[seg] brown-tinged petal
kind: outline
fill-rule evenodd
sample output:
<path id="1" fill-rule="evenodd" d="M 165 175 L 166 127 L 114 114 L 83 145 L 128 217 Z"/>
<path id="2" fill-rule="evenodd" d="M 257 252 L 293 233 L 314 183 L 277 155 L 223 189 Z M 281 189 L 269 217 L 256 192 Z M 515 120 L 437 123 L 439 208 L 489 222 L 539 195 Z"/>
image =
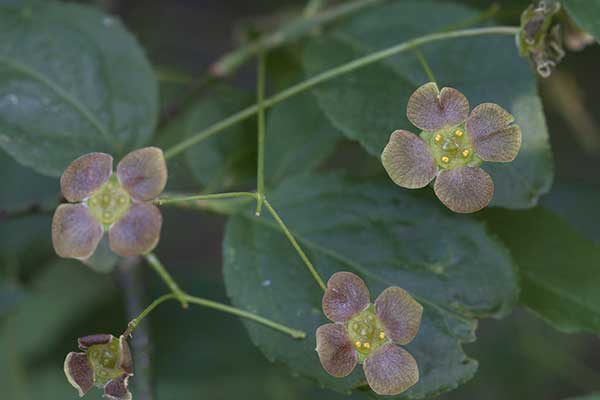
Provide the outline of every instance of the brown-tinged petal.
<path id="1" fill-rule="evenodd" d="M 89 196 L 107 182 L 112 173 L 113 159 L 109 154 L 101 153 L 90 153 L 80 157 L 72 162 L 65 170 L 62 175 L 60 181 L 61 190 L 65 198 L 70 202 L 80 202 Z"/>
<path id="2" fill-rule="evenodd" d="M 448 170 L 441 172 L 437 178 L 434 185 L 434 190 L 438 198 L 451 210 L 458 213 L 472 213 L 480 210 L 487 206 L 493 197 L 494 187 L 491 177 L 483 170 L 477 167 L 461 167 L 456 169 Z"/>
<path id="3" fill-rule="evenodd" d="M 83 397 L 93 386 L 94 380 L 94 373 L 85 353 L 78 353 L 72 352 L 67 355 L 64 364 L 64 372 L 70 384 L 79 391 L 79 397 Z"/>
<path id="4" fill-rule="evenodd" d="M 363 280 L 355 274 L 348 272 L 337 272 L 330 277 L 322 302 L 322 306 L 325 316 L 331 320 L 337 322 L 344 322 L 348 320 L 356 314 L 364 310 L 370 304 L 370 294 L 368 289 Z"/>
<path id="5" fill-rule="evenodd" d="M 514 117 L 499 105 L 491 103 L 485 103 L 478 106 L 473 110 L 466 123 L 465 127 L 475 149 L 476 154 L 484 161 L 497 162 L 509 162 L 515 159 L 521 147 L 521 130 L 519 126 L 513 125 Z"/>
<path id="6" fill-rule="evenodd" d="M 402 345 L 410 343 L 417 334 L 420 326 L 423 307 L 405 290 L 398 287 L 389 287 L 382 292 L 375 301 L 375 309 L 377 317 L 384 326 L 385 334 L 392 340 L 397 343 Z"/>
<path id="7" fill-rule="evenodd" d="M 119 339 L 119 364 L 120 368 L 128 374 L 133 374 L 133 361 L 130 349 L 126 339 L 122 334 Z"/>
<path id="8" fill-rule="evenodd" d="M 162 150 L 156 147 L 148 147 L 136 150 L 126 155 L 119 163 L 117 167 L 117 175 L 122 185 L 135 200 L 146 201 L 156 198 L 163 190 L 167 181 L 167 169 L 165 159 Z"/>
<path id="9" fill-rule="evenodd" d="M 62 204 L 56 210 L 53 218 L 52 227 L 52 238 L 55 251 L 61 257 L 65 258 L 86 259 L 91 256 L 94 252 L 103 235 L 103 228 L 101 224 L 94 219 L 88 211 L 87 207 L 82 204 Z"/>
<path id="10" fill-rule="evenodd" d="M 440 92 L 436 83 L 430 82 L 418 88 L 410 97 L 407 104 L 407 118 L 418 128 L 425 131 L 435 131 L 444 127 L 455 126 L 461 124 L 467 119 L 469 111 L 469 103 L 466 97 L 459 91 L 452 88 L 443 88 Z"/>
<path id="11" fill-rule="evenodd" d="M 402 187 L 412 189 L 425 187 L 435 176 L 437 169 L 431 150 L 422 138 L 410 132 L 402 130 L 398 130 L 393 132 L 388 143 L 384 149 L 381 158 L 384 167 L 393 182 Z"/>
<path id="12" fill-rule="evenodd" d="M 133 203 L 125 216 L 111 227 L 109 231 L 109 241 L 111 249 L 117 254 L 125 257 L 138 255 L 147 253 L 153 249 L 159 241 L 162 222 L 162 217 L 158 208 L 152 204 L 146 203 Z"/>
<path id="13" fill-rule="evenodd" d="M 381 395 L 396 395 L 405 391 L 419 381 L 419 371 L 416 361 L 410 353 L 394 344 L 388 344 L 373 352 L 365 361 L 363 367 L 366 379 L 369 385 L 374 392 Z"/>
<path id="14" fill-rule="evenodd" d="M 344 377 L 350 374 L 355 367 L 358 361 L 358 356 L 344 326 L 340 324 L 331 323 L 320 326 L 316 332 L 316 341 L 317 345 L 316 349 L 323 368 L 331 375 L 335 377 Z"/>
<path id="15" fill-rule="evenodd" d="M 110 400 L 131 400 L 132 396 L 128 389 L 128 384 L 129 374 L 124 374 L 119 377 L 111 380 L 105 385 L 104 389 L 104 393 L 103 398 Z"/>
<path id="16" fill-rule="evenodd" d="M 110 342 L 113 338 L 113 336 L 109 334 L 96 334 L 87 336 L 78 339 L 78 344 L 80 349 L 85 350 L 90 347 L 94 345 L 102 344 L 106 344 Z"/>

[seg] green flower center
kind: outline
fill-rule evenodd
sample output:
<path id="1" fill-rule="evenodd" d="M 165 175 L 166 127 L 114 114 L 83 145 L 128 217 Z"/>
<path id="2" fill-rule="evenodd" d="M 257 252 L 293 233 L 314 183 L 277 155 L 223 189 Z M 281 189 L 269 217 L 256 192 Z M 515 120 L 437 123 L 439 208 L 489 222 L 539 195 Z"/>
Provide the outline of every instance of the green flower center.
<path id="1" fill-rule="evenodd" d="M 113 340 L 106 344 L 92 345 L 87 351 L 87 358 L 94 371 L 95 381 L 95 385 L 102 388 L 107 382 L 122 375 L 124 372 L 118 364 L 119 362 L 119 341 L 117 338 L 113 338 Z"/>
<path id="2" fill-rule="evenodd" d="M 367 309 L 359 313 L 348 321 L 346 327 L 351 340 L 359 354 L 359 361 L 361 362 L 368 357 L 369 354 L 389 342 L 382 325 L 376 315 L 372 304 Z"/>
<path id="3" fill-rule="evenodd" d="M 113 224 L 123 217 L 129 208 L 131 203 L 130 196 L 122 186 L 114 173 L 108 181 L 86 200 L 86 204 L 88 207 L 92 216 L 98 221 L 104 225 L 109 226 Z"/>
<path id="4" fill-rule="evenodd" d="M 430 146 L 436 162 L 439 167 L 445 169 L 452 169 L 469 165 L 478 165 L 481 161 L 475 154 L 472 144 L 465 130 L 463 125 L 446 129 L 434 132 L 424 132 L 420 135 Z"/>

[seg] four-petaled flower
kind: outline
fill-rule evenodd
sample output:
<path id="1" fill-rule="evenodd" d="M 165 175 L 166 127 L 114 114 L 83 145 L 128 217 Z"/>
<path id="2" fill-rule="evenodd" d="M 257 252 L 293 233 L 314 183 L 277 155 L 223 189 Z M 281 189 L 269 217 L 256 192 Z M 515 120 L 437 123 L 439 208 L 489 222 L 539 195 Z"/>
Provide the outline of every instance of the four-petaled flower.
<path id="1" fill-rule="evenodd" d="M 104 234 L 107 230 L 111 250 L 122 256 L 130 256 L 142 254 L 152 250 L 159 241 L 162 219 L 159 209 L 150 202 L 163 191 L 167 180 L 167 170 L 162 150 L 154 147 L 147 147 L 130 152 L 119 163 L 113 174 L 113 158 L 107 153 L 89 153 L 73 161 L 64 172 L 60 181 L 62 193 L 68 202 L 77 204 L 63 204 L 58 207 L 54 215 L 52 226 L 52 238 L 56 253 L 61 257 L 85 260 L 93 254 Z"/>
<path id="2" fill-rule="evenodd" d="M 417 363 L 410 353 L 398 346 L 410 343 L 416 336 L 420 325 L 423 308 L 403 289 L 396 287 L 389 287 L 382 292 L 373 304 L 370 303 L 370 293 L 362 279 L 350 272 L 337 272 L 329 279 L 322 303 L 324 312 L 327 318 L 335 322 L 320 326 L 316 331 L 317 351 L 322 365 L 327 372 L 336 377 L 343 377 L 349 375 L 358 363 L 363 364 L 363 369 L 368 383 L 374 392 L 383 395 L 394 395 L 403 392 L 419 381 L 419 372 Z"/>
<path id="3" fill-rule="evenodd" d="M 431 82 L 420 87 L 409 98 L 407 109 L 408 119 L 418 128 L 423 131 L 419 136 L 404 130 L 394 131 L 381 156 L 383 165 L 392 180 L 399 186 L 412 189 L 426 187 L 435 177 L 434 190 L 438 198 L 452 211 L 460 213 L 471 213 L 486 207 L 492 199 L 494 188 L 492 178 L 479 166 L 483 161 L 496 162 L 509 162 L 515 159 L 521 146 L 521 128 L 514 124 L 513 116 L 497 104 L 485 103 L 475 107 L 469 115 L 469 102 L 461 92 L 452 88 L 444 88 L 440 91 L 435 83 Z"/>
<path id="4" fill-rule="evenodd" d="M 81 398 L 94 386 L 104 389 L 104 398 L 111 400 L 131 400 L 132 396 L 128 389 L 128 378 L 133 375 L 133 362 L 129 347 L 124 336 L 116 338 L 109 334 L 95 334 L 78 339 L 78 346 L 83 352 L 78 353 L 72 352 L 67 355 L 64 365 L 64 370 L 68 380 L 79 392 Z"/>

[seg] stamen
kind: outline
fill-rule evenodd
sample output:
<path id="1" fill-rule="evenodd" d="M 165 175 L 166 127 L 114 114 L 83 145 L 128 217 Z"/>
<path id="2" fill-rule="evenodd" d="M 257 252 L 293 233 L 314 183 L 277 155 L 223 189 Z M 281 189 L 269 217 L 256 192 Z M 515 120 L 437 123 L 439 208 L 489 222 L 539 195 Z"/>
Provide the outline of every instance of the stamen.
<path id="1" fill-rule="evenodd" d="M 442 162 L 445 163 L 449 163 L 450 159 L 449 161 L 449 157 L 445 156 L 444 155 L 441 159 Z"/>
<path id="2" fill-rule="evenodd" d="M 465 157 L 465 158 L 469 156 L 471 152 L 470 151 L 469 149 L 465 149 L 462 153 L 463 157 Z"/>
<path id="3" fill-rule="evenodd" d="M 379 337 L 380 339 L 384 339 L 385 338 L 385 334 L 382 330 L 382 332 L 380 332 Z"/>
<path id="4" fill-rule="evenodd" d="M 357 348 L 361 348 L 362 343 L 360 341 L 357 341 L 356 340 L 355 345 Z"/>
<path id="5" fill-rule="evenodd" d="M 370 347 L 370 343 L 369 342 L 366 342 L 362 345 L 367 349 L 371 348 Z"/>
<path id="6" fill-rule="evenodd" d="M 436 137 L 435 135 L 434 140 L 436 143 L 440 143 L 442 140 L 442 135 L 438 134 L 436 134 Z"/>
<path id="7" fill-rule="evenodd" d="M 454 132 L 454 133 L 456 137 L 460 138 L 461 137 L 465 134 L 464 133 L 462 130 L 458 129 Z"/>

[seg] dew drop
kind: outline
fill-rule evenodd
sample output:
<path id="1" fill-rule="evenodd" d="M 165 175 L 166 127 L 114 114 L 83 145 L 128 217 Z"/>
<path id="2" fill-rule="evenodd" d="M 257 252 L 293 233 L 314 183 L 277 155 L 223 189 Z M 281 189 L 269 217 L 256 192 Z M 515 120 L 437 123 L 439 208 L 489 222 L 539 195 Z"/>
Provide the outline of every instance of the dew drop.
<path id="1" fill-rule="evenodd" d="M 104 17 L 102 22 L 105 27 L 111 27 L 114 23 L 114 18 L 112 18 L 107 16 L 105 17 Z"/>
<path id="2" fill-rule="evenodd" d="M 18 105 L 19 104 L 19 100 L 17 96 L 13 94 L 9 94 L 8 97 L 9 102 L 14 105 Z"/>
<path id="3" fill-rule="evenodd" d="M 272 282 L 270 282 L 272 281 L 268 279 L 266 280 L 265 280 L 261 282 L 261 286 L 266 287 L 270 286 Z"/>

